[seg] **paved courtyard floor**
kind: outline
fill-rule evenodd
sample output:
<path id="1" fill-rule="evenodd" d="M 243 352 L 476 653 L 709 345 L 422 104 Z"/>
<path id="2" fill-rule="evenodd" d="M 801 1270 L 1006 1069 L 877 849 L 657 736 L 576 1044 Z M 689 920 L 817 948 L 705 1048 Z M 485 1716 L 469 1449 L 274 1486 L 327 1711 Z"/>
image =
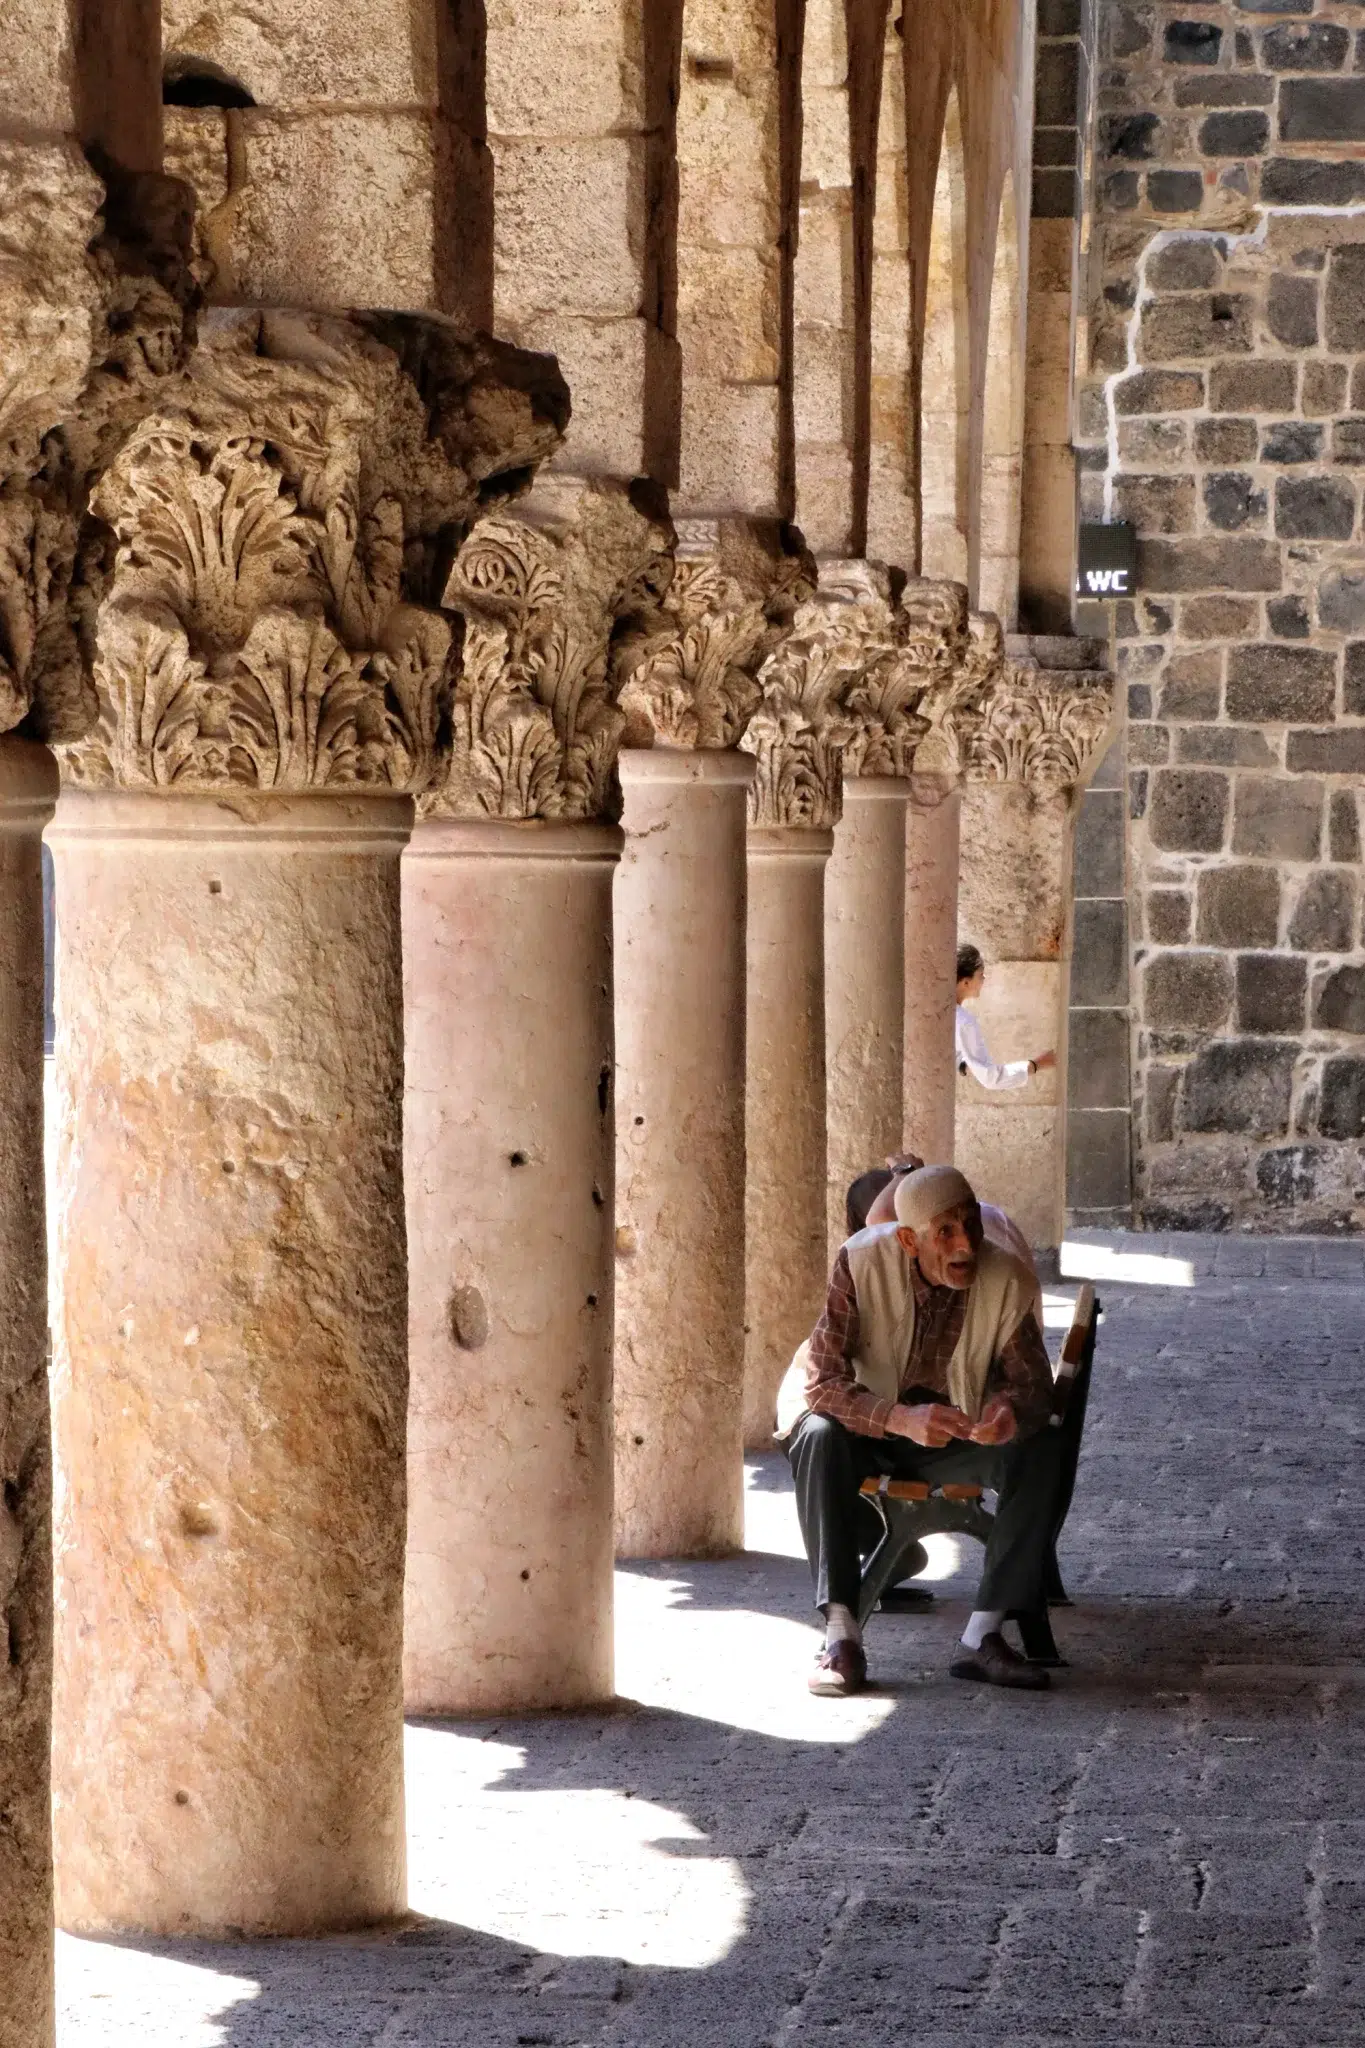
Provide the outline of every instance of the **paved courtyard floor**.
<path id="1" fill-rule="evenodd" d="M 817 1642 L 785 1465 L 765 1458 L 750 1468 L 749 1551 L 733 1562 L 628 1567 L 619 1576 L 619 1708 L 609 1713 L 480 1724 L 415 1724 L 409 1734 L 412 1924 L 380 1935 L 310 1944 L 60 1943 L 61 2048 L 873 2048 L 1068 2043 L 1071 2048 L 1322 2048 L 1365 2040 L 1365 1473 L 1365 1242 L 1108 1236 L 1087 1250 L 1106 1311 L 1079 1484 L 1062 1556 L 1075 1607 L 1055 1618 L 1068 1666 L 1048 1696 L 1008 1696 L 951 1682 L 945 1664 L 973 1592 L 975 1559 L 938 1540 L 934 1614 L 876 1618 L 868 1635 L 875 1690 L 852 1702 L 809 1699 L 804 1682 Z"/>

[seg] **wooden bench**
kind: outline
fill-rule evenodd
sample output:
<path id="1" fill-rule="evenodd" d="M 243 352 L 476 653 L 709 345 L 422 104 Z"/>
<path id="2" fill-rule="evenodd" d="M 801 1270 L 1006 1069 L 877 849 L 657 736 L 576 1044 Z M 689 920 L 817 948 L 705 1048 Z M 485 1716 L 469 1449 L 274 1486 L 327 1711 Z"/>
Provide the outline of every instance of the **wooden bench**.
<path id="1" fill-rule="evenodd" d="M 865 1625 L 885 1592 L 903 1578 L 923 1537 L 929 1534 L 962 1534 L 987 1542 L 994 1518 L 983 1504 L 984 1489 L 978 1485 L 952 1483 L 933 1488 L 929 1483 L 873 1476 L 860 1487 L 881 1518 L 884 1533 L 867 1560 L 861 1577 L 859 1619 Z M 1063 1432 L 1065 1448 L 1057 1512 L 1050 1542 L 1047 1603 L 1038 1610 L 1013 1612 L 1027 1656 L 1034 1662 L 1061 1664 L 1047 1606 L 1069 1604 L 1057 1562 L 1056 1544 L 1072 1500 L 1101 1307 L 1089 1283 L 1081 1287 L 1055 1373 L 1051 1426 Z"/>

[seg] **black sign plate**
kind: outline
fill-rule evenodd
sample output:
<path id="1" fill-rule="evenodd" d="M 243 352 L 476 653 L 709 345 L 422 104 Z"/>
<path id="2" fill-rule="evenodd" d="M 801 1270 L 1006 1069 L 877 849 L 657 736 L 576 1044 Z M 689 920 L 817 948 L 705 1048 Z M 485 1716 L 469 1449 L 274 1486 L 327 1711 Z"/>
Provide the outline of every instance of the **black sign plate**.
<path id="1" fill-rule="evenodd" d="M 1078 562 L 1076 588 L 1077 595 L 1089 601 L 1104 601 L 1130 596 L 1137 589 L 1137 541 L 1135 528 L 1128 522 L 1084 523 L 1079 526 Z"/>

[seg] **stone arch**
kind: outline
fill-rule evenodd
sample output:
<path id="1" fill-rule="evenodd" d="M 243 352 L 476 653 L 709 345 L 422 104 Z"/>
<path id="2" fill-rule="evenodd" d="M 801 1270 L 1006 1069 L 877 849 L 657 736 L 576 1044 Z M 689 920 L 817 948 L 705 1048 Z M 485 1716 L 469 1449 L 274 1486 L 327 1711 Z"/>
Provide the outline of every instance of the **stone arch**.
<path id="1" fill-rule="evenodd" d="M 973 493 L 974 546 L 969 583 L 978 608 L 995 613 L 1009 631 L 1016 623 L 1018 599 L 1023 415 L 1023 396 L 1019 230 L 1013 176 L 1007 172 L 1000 203 L 994 253 L 983 379 L 979 489 Z"/>
<path id="2" fill-rule="evenodd" d="M 935 181 L 928 252 L 921 352 L 919 430 L 920 571 L 925 575 L 967 580 L 969 561 L 969 474 L 970 388 L 966 242 L 966 181 L 960 113 L 955 87 L 947 99 Z"/>

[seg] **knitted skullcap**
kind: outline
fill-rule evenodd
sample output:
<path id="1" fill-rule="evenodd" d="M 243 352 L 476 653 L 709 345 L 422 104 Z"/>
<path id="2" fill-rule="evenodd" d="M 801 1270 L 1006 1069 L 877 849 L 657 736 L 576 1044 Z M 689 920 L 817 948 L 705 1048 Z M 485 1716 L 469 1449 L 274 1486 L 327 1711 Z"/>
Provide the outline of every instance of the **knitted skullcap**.
<path id="1" fill-rule="evenodd" d="M 960 1204 L 976 1202 L 975 1193 L 963 1174 L 952 1166 L 938 1165 L 923 1167 L 909 1174 L 897 1184 L 894 1198 L 897 1219 L 900 1224 L 916 1232 L 927 1228 L 937 1216 Z"/>

